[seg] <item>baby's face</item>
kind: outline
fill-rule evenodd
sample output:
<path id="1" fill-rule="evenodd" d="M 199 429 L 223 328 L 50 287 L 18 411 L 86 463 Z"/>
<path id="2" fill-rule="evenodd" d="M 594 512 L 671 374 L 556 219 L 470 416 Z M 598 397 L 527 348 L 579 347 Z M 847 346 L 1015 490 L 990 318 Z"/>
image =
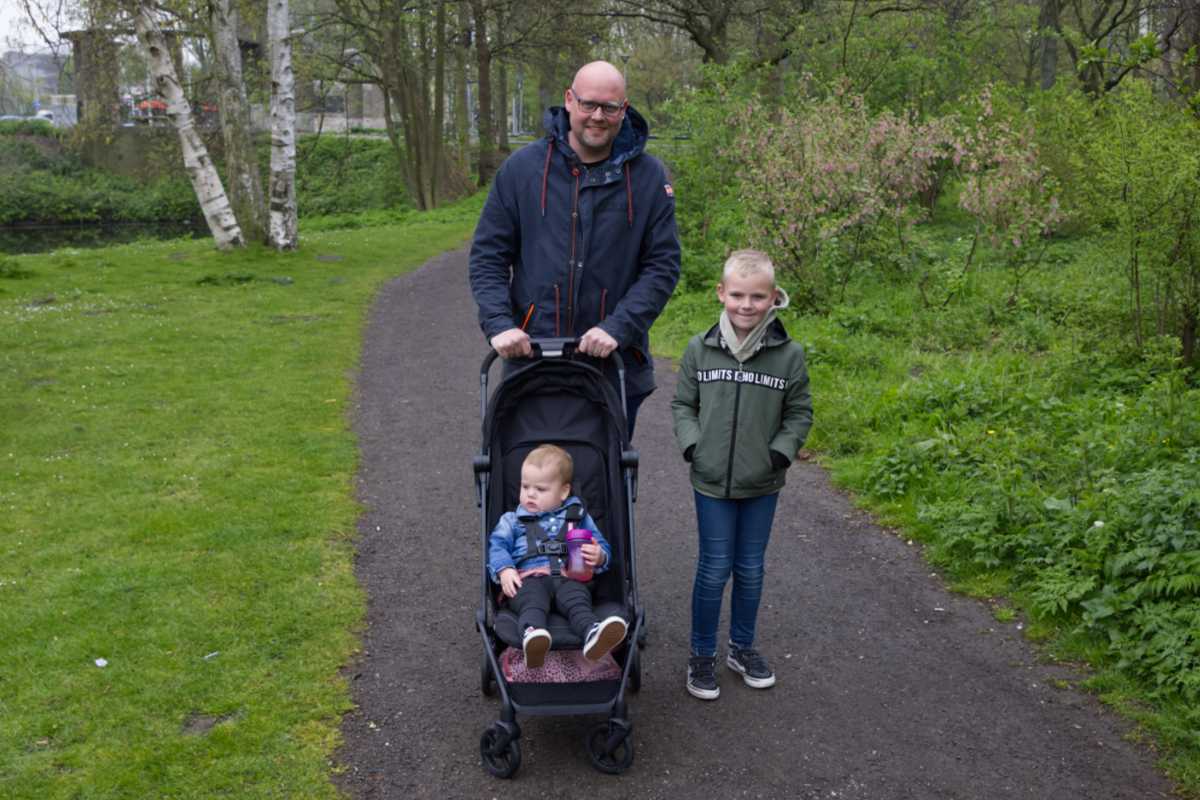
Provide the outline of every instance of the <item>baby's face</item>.
<path id="1" fill-rule="evenodd" d="M 520 494 L 520 505 L 526 510 L 533 513 L 539 513 L 557 508 L 569 497 L 570 486 L 560 480 L 557 471 L 550 465 L 540 467 L 527 463 L 522 466 Z"/>

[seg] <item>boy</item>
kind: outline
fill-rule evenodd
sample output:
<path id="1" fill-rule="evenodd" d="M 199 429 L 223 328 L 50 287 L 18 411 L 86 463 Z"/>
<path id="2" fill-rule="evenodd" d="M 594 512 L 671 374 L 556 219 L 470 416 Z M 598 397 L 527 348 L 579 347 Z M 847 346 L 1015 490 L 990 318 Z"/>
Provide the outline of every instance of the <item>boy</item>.
<path id="1" fill-rule="evenodd" d="M 552 601 L 568 620 L 572 630 L 584 640 L 583 654 L 588 660 L 597 661 L 623 641 L 627 625 L 619 615 L 600 620 L 594 612 L 589 584 L 562 575 L 562 559 L 538 552 L 536 531 L 539 527 L 546 541 L 562 545 L 570 522 L 579 520 L 576 526 L 590 531 L 593 541 L 582 546 L 583 558 L 596 575 L 607 569 L 612 549 L 588 514 L 584 513 L 581 501 L 569 493 L 574 470 L 571 456 L 562 448 L 549 444 L 536 447 L 526 457 L 522 466 L 518 509 L 501 516 L 489 539 L 489 571 L 518 617 L 518 629 L 523 631 L 523 650 L 527 668 L 541 667 L 553 641 L 546 625 Z"/>
<path id="2" fill-rule="evenodd" d="M 727 259 L 716 295 L 724 307 L 717 325 L 690 340 L 681 362 L 676 394 L 672 404 L 675 437 L 685 460 L 689 462 L 699 531 L 699 555 L 693 589 L 691 642 L 686 689 L 697 699 L 716 700 L 720 692 L 715 670 L 717 629 L 724 587 L 732 572 L 730 637 L 726 664 L 752 688 L 768 688 L 776 679 L 765 658 L 753 648 L 757 613 L 762 589 L 764 558 L 777 501 L 787 468 L 805 440 L 812 422 L 812 408 L 803 348 L 791 340 L 775 314 L 789 303 L 786 293 L 775 285 L 774 267 L 766 253 L 739 249 Z"/>

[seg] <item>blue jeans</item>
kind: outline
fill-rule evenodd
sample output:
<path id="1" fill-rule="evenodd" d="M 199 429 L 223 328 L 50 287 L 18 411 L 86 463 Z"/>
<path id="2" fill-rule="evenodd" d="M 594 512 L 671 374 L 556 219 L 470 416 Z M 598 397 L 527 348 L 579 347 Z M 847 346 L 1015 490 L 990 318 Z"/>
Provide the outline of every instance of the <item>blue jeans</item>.
<path id="1" fill-rule="evenodd" d="M 694 492 L 699 535 L 699 555 L 693 590 L 691 650 L 694 655 L 716 656 L 717 632 L 724 588 L 732 574 L 730 641 L 739 648 L 751 647 L 754 641 L 757 614 L 762 591 L 765 555 L 779 493 L 744 499 L 717 499 Z"/>

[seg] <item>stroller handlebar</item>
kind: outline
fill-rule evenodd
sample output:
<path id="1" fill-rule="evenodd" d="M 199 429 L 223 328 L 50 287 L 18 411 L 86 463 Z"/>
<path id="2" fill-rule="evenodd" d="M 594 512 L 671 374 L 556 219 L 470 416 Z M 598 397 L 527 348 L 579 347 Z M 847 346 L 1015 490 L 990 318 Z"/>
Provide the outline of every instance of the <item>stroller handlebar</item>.
<path id="1" fill-rule="evenodd" d="M 548 337 L 530 339 L 534 359 L 547 358 L 564 358 L 576 353 L 579 340 L 577 337 Z M 494 349 L 490 349 L 482 361 L 480 374 L 481 396 L 481 420 L 486 414 L 488 377 L 492 364 L 500 356 Z M 613 350 L 607 358 L 613 361 L 618 374 L 618 383 L 622 412 L 626 409 L 625 373 L 624 362 L 618 350 Z"/>

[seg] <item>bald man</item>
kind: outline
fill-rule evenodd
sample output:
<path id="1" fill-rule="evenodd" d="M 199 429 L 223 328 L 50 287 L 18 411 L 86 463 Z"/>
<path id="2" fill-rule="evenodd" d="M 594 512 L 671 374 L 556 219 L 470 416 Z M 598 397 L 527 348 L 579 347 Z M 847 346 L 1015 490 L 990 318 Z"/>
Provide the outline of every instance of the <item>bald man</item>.
<path id="1" fill-rule="evenodd" d="M 564 106 L 549 108 L 543 118 L 546 136 L 511 155 L 498 171 L 476 229 L 469 259 L 470 285 L 479 310 L 479 323 L 491 346 L 505 359 L 532 356 L 530 338 L 577 337 L 582 352 L 602 358 L 619 349 L 626 367 L 627 416 L 631 435 L 638 407 L 654 388 L 653 366 L 649 351 L 648 330 L 670 297 L 680 274 L 680 252 L 670 179 L 662 162 L 644 152 L 649 130 L 645 119 L 628 104 L 624 75 L 609 62 L 595 61 L 581 67 L 564 93 Z"/>

